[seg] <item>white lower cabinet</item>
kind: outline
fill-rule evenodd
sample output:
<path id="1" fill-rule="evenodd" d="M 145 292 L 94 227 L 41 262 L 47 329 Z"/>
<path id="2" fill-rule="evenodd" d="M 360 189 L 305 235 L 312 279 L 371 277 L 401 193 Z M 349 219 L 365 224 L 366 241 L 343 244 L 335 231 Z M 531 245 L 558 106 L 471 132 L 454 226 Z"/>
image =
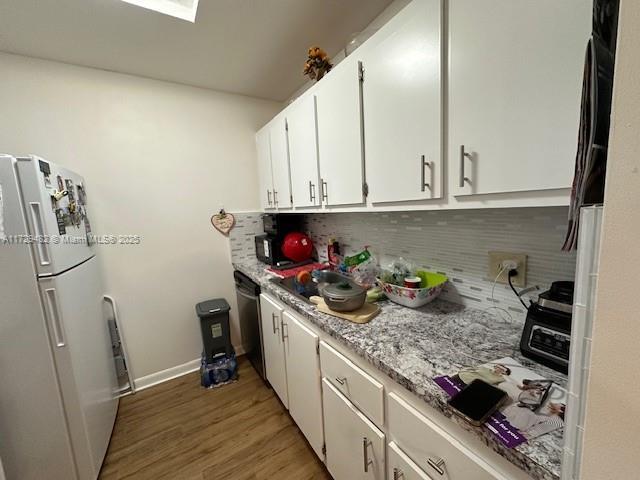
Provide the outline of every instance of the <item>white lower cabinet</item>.
<path id="1" fill-rule="evenodd" d="M 266 370 L 266 376 L 268 381 L 286 408 L 289 406 L 288 399 L 287 372 L 286 368 L 284 344 L 284 330 L 282 326 L 282 321 L 284 310 L 278 303 L 265 294 L 260 295 L 261 316 L 263 339 L 263 352 Z"/>
<path id="2" fill-rule="evenodd" d="M 324 435 L 323 430 L 321 381 L 319 357 L 317 352 L 319 340 L 318 336 L 304 325 L 289 312 L 284 312 L 283 323 L 285 343 L 285 355 L 287 371 L 289 410 L 291 416 L 296 423 L 319 458 L 323 458 Z"/>
<path id="3" fill-rule="evenodd" d="M 347 353 L 339 353 L 331 344 L 327 335 L 267 294 L 260 294 L 265 365 L 267 379 L 318 457 L 323 460 L 334 480 L 532 480 L 527 474 L 490 451 L 475 438 L 469 438 L 459 428 L 427 406 L 416 408 L 401 396 L 400 387 L 373 368 L 363 364 Z"/>
<path id="4" fill-rule="evenodd" d="M 324 425 L 326 444 L 326 465 L 334 480 L 349 480 L 368 479 L 385 480 L 385 435 L 327 380 L 323 379 L 322 385 L 324 412 Z"/>
<path id="5" fill-rule="evenodd" d="M 395 442 L 389 442 L 387 453 L 388 463 L 388 480 L 434 480 L 429 476 L 405 454 Z"/>
<path id="6" fill-rule="evenodd" d="M 388 395 L 388 409 L 389 433 L 391 437 L 407 456 L 413 460 L 418 467 L 434 478 L 446 480 L 509 480 L 484 461 L 447 432 L 434 423 L 393 392 Z"/>

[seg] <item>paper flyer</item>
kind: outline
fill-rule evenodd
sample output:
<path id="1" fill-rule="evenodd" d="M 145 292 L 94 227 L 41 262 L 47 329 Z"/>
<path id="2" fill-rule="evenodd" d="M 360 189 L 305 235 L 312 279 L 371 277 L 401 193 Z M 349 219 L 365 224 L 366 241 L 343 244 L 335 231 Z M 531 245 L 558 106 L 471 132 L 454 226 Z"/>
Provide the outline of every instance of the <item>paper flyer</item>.
<path id="1" fill-rule="evenodd" d="M 542 388 L 545 379 L 520 364 L 509 356 L 476 367 L 464 369 L 454 375 L 434 377 L 434 381 L 451 397 L 466 387 L 463 378 L 469 382 L 476 377 L 492 384 L 506 392 L 509 396 L 508 402 L 500 411 L 493 414 L 484 426 L 503 444 L 509 448 L 514 448 L 530 439 L 552 432 L 563 427 L 567 395 L 565 390 L 554 384 L 548 389 L 548 393 L 540 405 L 535 408 L 528 406 L 531 397 Z"/>

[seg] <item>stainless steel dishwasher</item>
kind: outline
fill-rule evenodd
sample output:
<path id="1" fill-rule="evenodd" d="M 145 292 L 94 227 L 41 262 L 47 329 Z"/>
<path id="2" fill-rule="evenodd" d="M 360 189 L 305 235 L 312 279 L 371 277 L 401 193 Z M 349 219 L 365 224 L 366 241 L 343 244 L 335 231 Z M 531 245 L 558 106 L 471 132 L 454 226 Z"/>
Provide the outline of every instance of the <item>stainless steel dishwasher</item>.
<path id="1" fill-rule="evenodd" d="M 263 339 L 261 325 L 259 296 L 260 294 L 260 286 L 243 273 L 236 270 L 234 276 L 237 297 L 238 311 L 242 342 L 245 354 L 262 379 L 266 381 L 265 374 L 265 369 L 263 351 Z"/>

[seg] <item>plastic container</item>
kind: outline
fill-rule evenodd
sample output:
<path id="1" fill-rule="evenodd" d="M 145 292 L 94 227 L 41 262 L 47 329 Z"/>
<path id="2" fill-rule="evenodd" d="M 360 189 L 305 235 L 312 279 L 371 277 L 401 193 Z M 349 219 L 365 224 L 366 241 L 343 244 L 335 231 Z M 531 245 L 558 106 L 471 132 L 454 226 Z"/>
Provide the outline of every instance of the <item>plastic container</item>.
<path id="1" fill-rule="evenodd" d="M 428 272 L 421 272 L 428 274 L 427 288 L 408 288 L 401 286 L 391 284 L 378 279 L 378 283 L 384 293 L 391 301 L 410 308 L 418 308 L 427 304 L 439 296 L 448 280 L 446 276 L 439 274 Z M 424 280 L 424 275 L 419 276 Z"/>

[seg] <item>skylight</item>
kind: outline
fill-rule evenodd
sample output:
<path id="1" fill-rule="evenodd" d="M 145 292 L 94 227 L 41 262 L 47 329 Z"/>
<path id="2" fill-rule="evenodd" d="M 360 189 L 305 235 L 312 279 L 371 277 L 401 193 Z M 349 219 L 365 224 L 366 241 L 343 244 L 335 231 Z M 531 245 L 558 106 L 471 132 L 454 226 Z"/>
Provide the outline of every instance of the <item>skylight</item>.
<path id="1" fill-rule="evenodd" d="M 132 4 L 147 9 L 194 23 L 195 22 L 199 0 L 121 0 L 127 3 Z"/>

